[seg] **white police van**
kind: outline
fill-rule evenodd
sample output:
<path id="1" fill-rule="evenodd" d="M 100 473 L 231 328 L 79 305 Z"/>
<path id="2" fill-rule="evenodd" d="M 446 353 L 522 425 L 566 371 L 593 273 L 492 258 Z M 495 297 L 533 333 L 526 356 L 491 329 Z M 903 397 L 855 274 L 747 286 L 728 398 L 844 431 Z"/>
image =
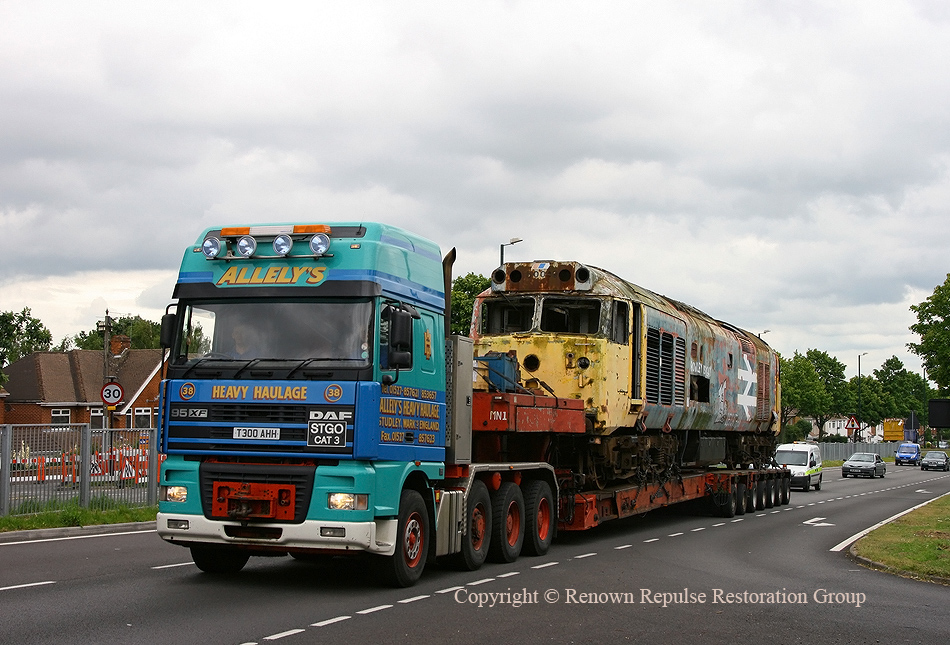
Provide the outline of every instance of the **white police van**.
<path id="1" fill-rule="evenodd" d="M 779 465 L 789 469 L 792 473 L 791 482 L 791 487 L 798 487 L 807 492 L 812 486 L 816 490 L 820 490 L 822 481 L 822 460 L 819 446 L 816 442 L 808 441 L 797 441 L 797 442 L 779 445 L 776 450 L 775 462 Z"/>

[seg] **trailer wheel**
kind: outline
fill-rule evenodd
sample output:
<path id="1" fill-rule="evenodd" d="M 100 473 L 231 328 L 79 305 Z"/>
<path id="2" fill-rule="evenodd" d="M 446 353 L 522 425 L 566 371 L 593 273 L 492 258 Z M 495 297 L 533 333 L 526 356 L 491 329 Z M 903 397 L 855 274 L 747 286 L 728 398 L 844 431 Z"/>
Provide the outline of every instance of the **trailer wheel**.
<path id="1" fill-rule="evenodd" d="M 765 482 L 761 479 L 757 479 L 755 486 L 755 510 L 760 511 L 765 509 Z"/>
<path id="2" fill-rule="evenodd" d="M 549 550 L 555 531 L 555 517 L 553 496 L 550 485 L 542 480 L 532 480 L 527 482 L 524 488 L 525 510 L 525 537 L 523 545 L 523 549 L 527 555 L 538 556 L 545 555 Z"/>
<path id="3" fill-rule="evenodd" d="M 788 505 L 790 501 L 790 493 L 791 495 L 790 486 L 790 480 L 787 476 L 782 479 L 781 505 Z"/>
<path id="4" fill-rule="evenodd" d="M 481 480 L 475 480 L 469 492 L 466 511 L 466 535 L 463 536 L 461 552 L 452 558 L 454 563 L 460 569 L 471 571 L 477 570 L 485 561 L 488 554 L 492 528 L 492 511 L 490 497 L 486 486 Z"/>
<path id="5" fill-rule="evenodd" d="M 747 484 L 739 482 L 736 487 L 736 507 L 735 514 L 740 516 L 746 514 L 747 498 Z"/>
<path id="6" fill-rule="evenodd" d="M 414 585 L 421 576 L 426 563 L 426 558 L 429 547 L 429 524 L 427 508 L 419 492 L 407 488 L 402 493 L 400 501 L 397 534 L 397 542 L 394 554 L 383 559 L 381 571 L 392 585 L 400 587 L 408 587 Z"/>
<path id="7" fill-rule="evenodd" d="M 773 490 L 774 494 L 773 507 L 780 507 L 782 504 L 782 480 L 778 479 L 773 479 Z"/>
<path id="8" fill-rule="evenodd" d="M 514 562 L 519 556 L 524 541 L 524 499 L 520 488 L 512 482 L 503 482 L 500 487 L 492 496 L 492 530 L 489 548 L 489 557 L 492 561 L 506 563 Z"/>
<path id="9" fill-rule="evenodd" d="M 765 508 L 772 508 L 774 503 L 774 480 L 770 479 L 766 479 L 764 483 L 765 486 L 764 503 Z"/>
<path id="10" fill-rule="evenodd" d="M 239 572 L 245 565 L 249 558 L 249 554 L 229 547 L 215 546 L 192 546 L 190 549 L 193 561 L 198 568 L 206 573 L 217 574 L 231 574 Z"/>
<path id="11" fill-rule="evenodd" d="M 746 512 L 751 513 L 755 511 L 755 485 L 754 483 L 750 486 L 746 486 L 745 504 Z"/>

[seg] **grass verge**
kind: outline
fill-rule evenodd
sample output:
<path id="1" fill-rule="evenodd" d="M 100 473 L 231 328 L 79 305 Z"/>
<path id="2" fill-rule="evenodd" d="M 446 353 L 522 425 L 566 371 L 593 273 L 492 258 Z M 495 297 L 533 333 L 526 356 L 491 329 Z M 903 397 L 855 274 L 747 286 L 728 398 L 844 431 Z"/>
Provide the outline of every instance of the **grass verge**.
<path id="1" fill-rule="evenodd" d="M 857 555 L 902 571 L 923 576 L 939 577 L 950 580 L 950 496 L 945 496 L 870 533 L 855 544 L 854 550 Z"/>
<path id="2" fill-rule="evenodd" d="M 97 499 L 92 501 L 89 508 L 82 508 L 75 502 L 61 504 L 51 503 L 40 509 L 35 509 L 29 514 L 11 515 L 0 517 L 0 532 L 49 528 L 125 523 L 130 522 L 155 521 L 157 512 L 157 506 L 145 507 L 131 507 L 105 499 Z"/>

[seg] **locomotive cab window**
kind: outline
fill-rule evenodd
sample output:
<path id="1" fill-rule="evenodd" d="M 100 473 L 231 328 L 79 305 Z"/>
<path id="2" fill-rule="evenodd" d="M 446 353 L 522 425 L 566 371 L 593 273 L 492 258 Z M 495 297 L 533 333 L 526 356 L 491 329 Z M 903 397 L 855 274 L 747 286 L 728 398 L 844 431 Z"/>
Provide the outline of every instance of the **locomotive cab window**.
<path id="1" fill-rule="evenodd" d="M 482 334 L 493 335 L 529 331 L 532 326 L 535 303 L 532 298 L 517 298 L 515 299 L 496 299 L 485 301 L 482 306 L 481 318 L 482 322 Z"/>
<path id="2" fill-rule="evenodd" d="M 541 321 L 541 331 L 559 333 L 594 334 L 599 332 L 600 309 L 600 301 L 588 299 L 545 298 L 542 306 Z"/>
<path id="3" fill-rule="evenodd" d="M 611 311 L 611 317 L 610 340 L 615 343 L 628 345 L 629 331 L 629 308 L 628 303 L 620 301 L 613 301 Z"/>

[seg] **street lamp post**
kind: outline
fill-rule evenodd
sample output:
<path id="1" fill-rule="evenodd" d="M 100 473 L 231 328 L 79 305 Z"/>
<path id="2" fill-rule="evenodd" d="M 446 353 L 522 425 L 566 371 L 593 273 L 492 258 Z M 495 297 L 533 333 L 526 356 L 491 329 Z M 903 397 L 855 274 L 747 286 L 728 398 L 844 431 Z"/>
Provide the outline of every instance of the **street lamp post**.
<path id="1" fill-rule="evenodd" d="M 867 351 L 858 355 L 857 359 L 858 365 L 858 398 L 857 413 L 858 429 L 854 438 L 856 442 L 860 436 L 861 430 L 861 356 L 867 355 Z"/>
<path id="2" fill-rule="evenodd" d="M 504 247 L 518 243 L 524 241 L 520 238 L 512 237 L 508 243 L 504 243 L 500 244 L 500 265 L 504 265 Z"/>

